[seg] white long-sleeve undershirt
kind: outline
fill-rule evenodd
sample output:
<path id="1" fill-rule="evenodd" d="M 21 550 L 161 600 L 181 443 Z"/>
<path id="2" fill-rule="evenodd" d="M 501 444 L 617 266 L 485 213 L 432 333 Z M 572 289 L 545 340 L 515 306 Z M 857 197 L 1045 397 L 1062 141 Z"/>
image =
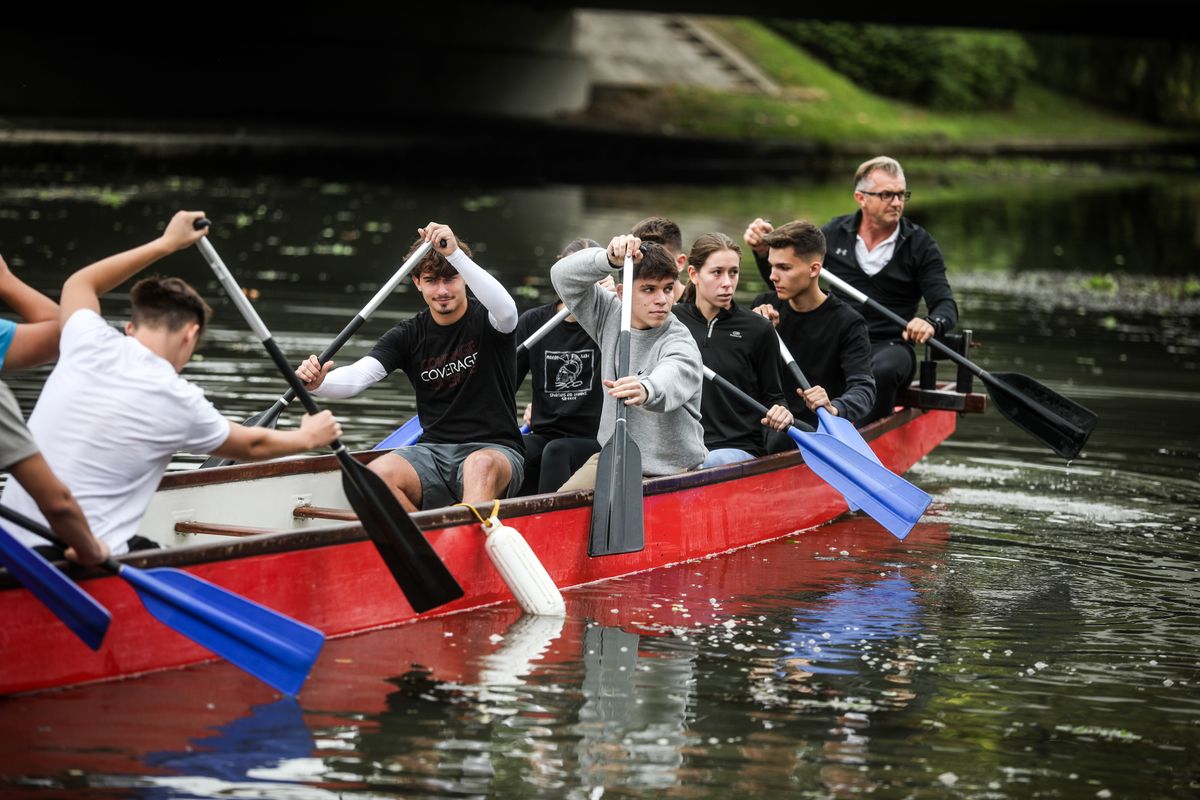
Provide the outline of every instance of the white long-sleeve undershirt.
<path id="1" fill-rule="evenodd" d="M 362 391 L 387 377 L 387 372 L 381 363 L 375 357 L 365 356 L 353 364 L 332 370 L 326 377 L 318 390 L 312 392 L 314 395 L 330 399 L 342 399 L 356 396 Z"/>
<path id="2" fill-rule="evenodd" d="M 509 333 L 516 329 L 518 314 L 516 304 L 502 284 L 476 263 L 462 249 L 458 249 L 446 259 L 463 277 L 466 283 L 489 312 L 489 322 L 500 333 Z M 378 360 L 370 356 L 365 356 L 353 364 L 332 370 L 313 394 L 328 399 L 343 399 L 353 397 L 386 377 L 388 373 Z"/>
<path id="3" fill-rule="evenodd" d="M 475 262 L 461 249 L 456 249 L 446 260 L 463 276 L 464 280 L 478 299 L 489 310 L 489 321 L 496 330 L 502 333 L 509 333 L 515 330 L 518 319 L 518 310 L 515 302 L 503 285 Z"/>

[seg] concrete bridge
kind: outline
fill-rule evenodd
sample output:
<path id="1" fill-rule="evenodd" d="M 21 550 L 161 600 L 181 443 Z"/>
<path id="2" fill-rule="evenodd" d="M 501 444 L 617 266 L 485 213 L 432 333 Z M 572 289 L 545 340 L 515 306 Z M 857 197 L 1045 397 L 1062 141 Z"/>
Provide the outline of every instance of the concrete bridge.
<path id="1" fill-rule="evenodd" d="M 684 2 L 591 2 L 588 11 L 551 3 L 445 3 L 420 6 L 325 3 L 315 7 L 209 4 L 171 7 L 113 4 L 66 11 L 28 6 L 7 10 L 0 36 L 7 63 L 0 81 L 0 127 L 4 118 L 234 119 L 299 123 L 328 130 L 352 126 L 359 133 L 376 121 L 383 131 L 406 119 L 428 134 L 441 119 L 454 126 L 496 117 L 538 119 L 583 109 L 596 86 L 678 81 L 723 85 L 730 82 L 770 91 L 769 81 L 683 14 L 751 14 L 757 17 L 834 18 L 901 24 L 993 27 L 1120 36 L 1138 35 L 1195 38 L 1194 27 L 1172 23 L 1177 7 L 1158 0 L 1131 5 L 1103 0 L 1044 3 L 960 4 L 900 3 Z"/>

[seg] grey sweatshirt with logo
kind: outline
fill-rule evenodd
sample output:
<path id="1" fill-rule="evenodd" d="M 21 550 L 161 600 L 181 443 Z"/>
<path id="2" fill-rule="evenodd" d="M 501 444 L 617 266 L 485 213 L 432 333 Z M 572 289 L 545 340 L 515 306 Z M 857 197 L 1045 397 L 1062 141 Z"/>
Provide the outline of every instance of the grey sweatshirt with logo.
<path id="1" fill-rule="evenodd" d="M 661 327 L 630 332 L 630 373 L 639 376 L 649 395 L 644 405 L 627 407 L 628 428 L 641 453 L 644 476 L 673 475 L 699 467 L 707 455 L 700 421 L 703 367 L 698 347 L 686 327 L 672 313 Z M 601 353 L 601 373 L 604 380 L 616 380 L 617 347 L 620 330 L 621 302 L 614 293 L 596 285 L 600 279 L 614 274 L 603 248 L 592 248 L 569 255 L 552 267 L 551 280 L 560 298 L 586 332 L 598 343 Z M 614 430 L 617 401 L 606 396 L 597 437 L 601 444 L 607 442 Z"/>

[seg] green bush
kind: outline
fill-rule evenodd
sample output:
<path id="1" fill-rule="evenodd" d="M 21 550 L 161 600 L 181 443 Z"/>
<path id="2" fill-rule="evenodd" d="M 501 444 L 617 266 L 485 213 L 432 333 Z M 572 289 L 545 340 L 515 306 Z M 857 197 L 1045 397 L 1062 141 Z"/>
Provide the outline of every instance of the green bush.
<path id="1" fill-rule="evenodd" d="M 775 29 L 863 87 L 882 95 L 937 109 L 958 110 L 1004 109 L 1012 106 L 1016 90 L 1034 64 L 1033 53 L 1022 37 L 1011 33 L 975 32 L 941 29 L 936 30 L 834 22 L 778 21 L 771 23 Z"/>

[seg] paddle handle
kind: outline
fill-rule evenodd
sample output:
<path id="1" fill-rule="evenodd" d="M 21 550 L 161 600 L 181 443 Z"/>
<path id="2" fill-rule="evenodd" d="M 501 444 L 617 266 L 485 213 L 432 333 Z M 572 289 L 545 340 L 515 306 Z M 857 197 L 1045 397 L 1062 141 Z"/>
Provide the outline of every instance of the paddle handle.
<path id="1" fill-rule="evenodd" d="M 880 313 L 903 328 L 907 326 L 908 321 L 827 270 L 823 268 L 820 272 L 820 277 L 824 279 L 834 288 Z M 982 379 L 988 380 L 992 377 L 985 370 L 934 337 L 930 337 L 928 343 L 959 364 L 963 366 Z"/>
<path id="2" fill-rule="evenodd" d="M 714 371 L 710 367 L 704 366 L 704 376 L 717 385 L 739 399 L 766 418 L 768 411 L 767 407 Z M 803 433 L 793 426 L 789 426 L 789 432 L 799 436 Z"/>

